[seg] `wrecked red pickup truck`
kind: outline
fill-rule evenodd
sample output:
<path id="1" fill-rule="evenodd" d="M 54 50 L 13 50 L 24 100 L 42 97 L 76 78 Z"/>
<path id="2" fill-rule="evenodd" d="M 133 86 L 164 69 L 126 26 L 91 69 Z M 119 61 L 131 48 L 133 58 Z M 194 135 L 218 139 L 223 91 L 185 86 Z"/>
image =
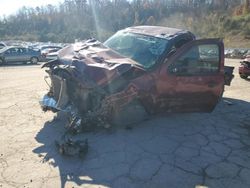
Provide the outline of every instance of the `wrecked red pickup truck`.
<path id="1" fill-rule="evenodd" d="M 119 31 L 102 44 L 93 38 L 81 43 L 76 43 L 63 49 L 59 52 L 58 59 L 46 63 L 41 67 L 48 67 L 46 71 L 49 75 L 51 80 L 50 91 L 44 97 L 40 103 L 44 111 L 51 110 L 55 112 L 62 111 L 70 114 L 71 119 L 68 128 L 77 132 L 81 131 L 92 126 L 100 126 L 108 127 L 113 124 L 123 123 L 127 124 L 145 119 L 149 114 L 153 114 L 165 112 L 211 112 L 221 98 L 224 91 L 224 85 L 229 85 L 233 77 L 233 67 L 228 67 L 224 66 L 224 46 L 222 40 L 218 39 L 208 39 L 196 40 L 194 35 L 188 31 L 164 27 L 152 26 L 136 26 Z"/>

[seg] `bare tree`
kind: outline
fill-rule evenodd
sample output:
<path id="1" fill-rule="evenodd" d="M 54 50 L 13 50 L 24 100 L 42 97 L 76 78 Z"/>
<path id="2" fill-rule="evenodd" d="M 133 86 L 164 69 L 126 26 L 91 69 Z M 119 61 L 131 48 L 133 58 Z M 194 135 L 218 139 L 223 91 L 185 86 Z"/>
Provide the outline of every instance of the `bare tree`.
<path id="1" fill-rule="evenodd" d="M 249 8 L 250 4 L 250 0 L 245 0 L 244 9 L 244 14 L 248 14 L 250 11 L 250 6 Z"/>

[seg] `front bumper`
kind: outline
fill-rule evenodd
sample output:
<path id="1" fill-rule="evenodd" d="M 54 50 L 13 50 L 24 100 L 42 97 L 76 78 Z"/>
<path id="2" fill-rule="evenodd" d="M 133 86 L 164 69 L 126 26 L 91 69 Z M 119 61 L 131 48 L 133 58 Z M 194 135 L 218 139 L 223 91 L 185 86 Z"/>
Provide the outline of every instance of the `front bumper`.
<path id="1" fill-rule="evenodd" d="M 43 99 L 39 101 L 39 103 L 43 111 L 47 111 L 50 110 L 54 112 L 56 112 L 62 110 L 58 108 L 56 100 L 52 97 L 51 97 L 47 94 L 42 98 Z"/>
<path id="2" fill-rule="evenodd" d="M 67 106 L 69 105 L 69 101 L 67 93 L 67 87 L 66 80 L 58 76 L 54 75 L 50 75 L 51 81 L 50 91 L 45 95 L 43 97 L 39 102 L 41 106 L 44 111 L 50 110 L 54 112 L 61 111 L 67 111 Z M 46 79 L 48 77 L 45 77 L 45 81 Z M 47 80 L 46 83 L 48 83 Z"/>

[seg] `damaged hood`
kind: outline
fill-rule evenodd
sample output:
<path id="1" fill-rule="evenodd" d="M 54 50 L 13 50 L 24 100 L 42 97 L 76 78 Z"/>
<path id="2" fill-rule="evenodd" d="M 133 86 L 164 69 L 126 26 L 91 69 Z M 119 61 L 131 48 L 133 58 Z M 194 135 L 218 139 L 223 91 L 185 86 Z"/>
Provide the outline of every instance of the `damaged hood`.
<path id="1" fill-rule="evenodd" d="M 75 67 L 78 73 L 82 74 L 87 75 L 99 85 L 107 84 L 110 81 L 114 79 L 128 71 L 132 69 L 137 69 L 143 71 L 145 71 L 141 65 L 129 58 L 123 56 L 117 53 L 111 49 L 105 46 L 100 42 L 94 39 L 91 39 L 84 42 L 81 42 L 70 45 L 63 49 L 58 52 L 58 60 L 48 62 L 42 67 L 51 67 L 52 64 L 57 64 L 66 65 L 69 67 Z"/>
<path id="2" fill-rule="evenodd" d="M 124 64 L 128 64 L 136 66 L 140 66 L 141 65 L 129 58 L 127 58 L 117 53 L 111 49 L 105 46 L 100 42 L 94 39 L 93 39 L 82 42 L 81 42 L 73 44 L 59 51 L 58 56 L 60 61 L 64 62 L 66 64 L 71 64 L 73 61 L 78 60 L 82 60 L 86 65 L 91 66 L 103 68 L 110 70 L 117 66 L 117 65 Z"/>

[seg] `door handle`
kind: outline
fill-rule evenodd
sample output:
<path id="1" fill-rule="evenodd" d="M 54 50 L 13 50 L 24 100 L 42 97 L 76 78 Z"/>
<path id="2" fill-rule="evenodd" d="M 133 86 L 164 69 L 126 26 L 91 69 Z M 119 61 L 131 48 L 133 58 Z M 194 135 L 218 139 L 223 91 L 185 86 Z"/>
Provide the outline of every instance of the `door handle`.
<path id="1" fill-rule="evenodd" d="M 207 86 L 208 84 L 208 87 L 212 88 L 216 86 L 218 84 L 214 81 L 210 81 L 212 82 L 208 82 Z"/>

